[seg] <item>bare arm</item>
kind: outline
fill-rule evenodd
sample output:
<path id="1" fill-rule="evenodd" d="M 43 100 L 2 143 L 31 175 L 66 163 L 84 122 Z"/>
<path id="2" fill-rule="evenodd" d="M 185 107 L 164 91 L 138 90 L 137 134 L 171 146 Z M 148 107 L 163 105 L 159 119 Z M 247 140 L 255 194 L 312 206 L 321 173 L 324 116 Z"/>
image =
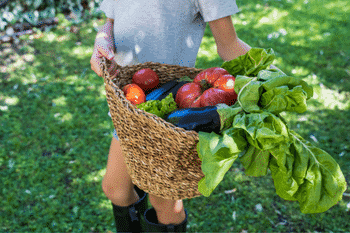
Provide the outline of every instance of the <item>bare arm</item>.
<path id="1" fill-rule="evenodd" d="M 106 22 L 98 32 L 96 36 L 96 40 L 99 40 L 101 38 L 107 39 L 109 41 L 113 42 L 114 38 L 113 31 L 114 23 L 114 19 L 108 18 L 107 17 Z"/>
<path id="2" fill-rule="evenodd" d="M 232 22 L 231 16 L 226 16 L 228 17 L 221 18 L 217 20 L 211 21 L 209 23 L 210 28 L 215 39 L 217 47 L 217 52 L 221 59 L 225 61 L 229 61 L 247 53 L 251 48 L 250 46 L 240 39 L 238 37 Z M 273 65 L 270 65 L 270 68 L 276 69 L 282 72 L 280 69 Z"/>
<path id="3" fill-rule="evenodd" d="M 251 48 L 250 46 L 240 39 L 238 37 L 232 22 L 231 15 L 226 17 L 222 18 L 209 22 L 209 25 L 216 42 L 218 55 L 225 61 L 233 60 L 239 56 L 246 54 Z"/>
<path id="4" fill-rule="evenodd" d="M 116 66 L 116 62 L 113 60 L 114 54 L 116 50 L 114 43 L 114 34 L 113 32 L 114 20 L 110 18 L 107 18 L 106 22 L 98 32 L 96 36 L 94 47 L 94 50 L 90 61 L 91 67 L 91 68 L 97 75 L 101 77 L 102 76 L 102 72 L 99 66 L 99 61 L 101 57 L 105 57 L 110 60 L 112 61 L 112 63 L 108 71 L 110 73 L 115 70 Z M 111 75 L 115 76 L 115 72 Z"/>

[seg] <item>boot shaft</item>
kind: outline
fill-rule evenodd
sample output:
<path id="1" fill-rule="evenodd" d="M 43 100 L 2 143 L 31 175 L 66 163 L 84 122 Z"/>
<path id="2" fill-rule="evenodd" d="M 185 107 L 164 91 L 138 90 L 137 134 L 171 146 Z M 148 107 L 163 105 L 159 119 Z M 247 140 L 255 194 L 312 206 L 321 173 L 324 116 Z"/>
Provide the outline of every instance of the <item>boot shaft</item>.
<path id="1" fill-rule="evenodd" d="M 115 217 L 116 228 L 117 232 L 142 232 L 145 228 L 143 221 L 140 219 L 143 217 L 144 213 L 148 207 L 147 198 L 147 193 L 141 190 L 135 185 L 134 187 L 140 198 L 137 202 L 129 206 L 123 207 L 115 205 L 112 202 L 113 209 L 114 219 Z"/>
<path id="2" fill-rule="evenodd" d="M 151 208 L 146 210 L 144 214 L 144 218 L 146 226 L 146 232 L 186 232 L 187 228 L 188 216 L 186 208 L 185 210 L 186 217 L 183 222 L 177 225 L 169 224 L 168 225 L 160 224 L 158 221 L 155 209 L 153 207 Z"/>

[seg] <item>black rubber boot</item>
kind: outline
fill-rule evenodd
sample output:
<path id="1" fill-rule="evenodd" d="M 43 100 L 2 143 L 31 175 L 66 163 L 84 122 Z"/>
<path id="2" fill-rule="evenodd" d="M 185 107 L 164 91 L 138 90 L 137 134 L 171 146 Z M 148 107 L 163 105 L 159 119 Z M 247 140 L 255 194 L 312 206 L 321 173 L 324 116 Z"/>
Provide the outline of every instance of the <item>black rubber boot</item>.
<path id="1" fill-rule="evenodd" d="M 157 218 L 155 209 L 152 207 L 151 209 L 147 209 L 144 214 L 144 218 L 146 226 L 146 232 L 186 232 L 187 224 L 187 220 L 188 216 L 186 208 L 185 211 L 186 217 L 184 221 L 178 225 L 169 224 L 169 225 L 160 224 Z"/>
<path id="2" fill-rule="evenodd" d="M 143 217 L 145 211 L 148 207 L 147 198 L 147 193 L 140 189 L 135 185 L 134 188 L 138 194 L 139 198 L 139 200 L 135 203 L 129 206 L 123 207 L 115 205 L 112 202 L 113 209 L 114 219 L 115 217 L 116 228 L 117 232 L 144 232 L 145 226 L 144 221 L 140 219 Z"/>

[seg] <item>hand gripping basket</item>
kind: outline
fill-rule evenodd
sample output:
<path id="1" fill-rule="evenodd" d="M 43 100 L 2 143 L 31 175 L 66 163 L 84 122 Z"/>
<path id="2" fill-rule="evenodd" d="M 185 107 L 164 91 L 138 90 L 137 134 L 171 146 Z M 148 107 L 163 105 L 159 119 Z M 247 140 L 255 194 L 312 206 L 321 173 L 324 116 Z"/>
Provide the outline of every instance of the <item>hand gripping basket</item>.
<path id="1" fill-rule="evenodd" d="M 197 153 L 198 133 L 194 131 L 188 131 L 182 128 L 177 127 L 157 116 L 139 109 L 126 99 L 122 90 L 125 85 L 132 83 L 133 74 L 137 71 L 144 68 L 149 68 L 153 70 L 158 74 L 161 85 L 171 80 L 178 79 L 184 76 L 195 77 L 202 69 L 178 66 L 151 62 L 146 62 L 141 64 L 126 66 L 116 66 L 119 71 L 117 78 L 111 80 L 108 71 L 111 62 L 104 58 L 104 56 L 101 60 L 101 64 L 106 92 L 106 96 L 113 123 L 119 138 L 128 172 L 131 177 L 133 183 L 146 192 L 156 196 L 171 200 L 188 199 L 203 195 L 198 190 L 198 183 L 204 176 L 201 169 L 201 162 Z"/>

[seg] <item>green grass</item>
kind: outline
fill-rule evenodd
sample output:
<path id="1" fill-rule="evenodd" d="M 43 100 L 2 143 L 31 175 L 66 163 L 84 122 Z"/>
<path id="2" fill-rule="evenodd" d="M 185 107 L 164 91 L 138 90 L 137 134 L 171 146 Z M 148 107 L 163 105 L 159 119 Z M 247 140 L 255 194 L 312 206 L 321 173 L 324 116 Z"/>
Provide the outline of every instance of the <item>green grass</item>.
<path id="1" fill-rule="evenodd" d="M 81 25 L 78 34 L 71 33 L 64 27 L 40 34 L 37 38 L 22 36 L 17 48 L 12 48 L 7 44 L 2 45 L 0 64 L 0 168 L 1 183 L 0 232 L 46 232 L 59 231 L 106 232 L 115 230 L 111 205 L 101 189 L 101 182 L 104 174 L 113 128 L 108 112 L 103 80 L 92 71 L 89 64 L 97 26 L 104 23 L 100 20 L 92 20 Z M 302 114 L 287 113 L 283 115 L 289 123 L 289 127 L 306 139 L 333 156 L 340 166 L 348 182 L 350 178 L 350 78 L 349 6 L 348 1 L 248 1 L 239 0 L 240 13 L 233 16 L 234 25 L 240 38 L 253 47 L 273 48 L 276 55 L 275 64 L 287 74 L 302 77 L 314 87 L 315 95 L 308 103 L 308 110 Z M 270 171 L 266 177 L 246 177 L 241 166 L 237 160 L 210 197 L 200 197 L 184 200 L 184 204 L 189 214 L 188 232 L 304 232 L 350 232 L 350 199 L 347 195 L 335 206 L 322 214 L 301 214 L 297 202 L 285 201 L 276 195 Z M 197 58 L 196 67 L 205 68 L 221 65 L 222 61 L 216 53 L 215 42 L 208 27 Z M 233 189 L 237 191 L 228 194 L 224 191 Z M 349 187 L 345 193 L 350 193 Z M 258 210 L 260 204 L 263 210 Z"/>

